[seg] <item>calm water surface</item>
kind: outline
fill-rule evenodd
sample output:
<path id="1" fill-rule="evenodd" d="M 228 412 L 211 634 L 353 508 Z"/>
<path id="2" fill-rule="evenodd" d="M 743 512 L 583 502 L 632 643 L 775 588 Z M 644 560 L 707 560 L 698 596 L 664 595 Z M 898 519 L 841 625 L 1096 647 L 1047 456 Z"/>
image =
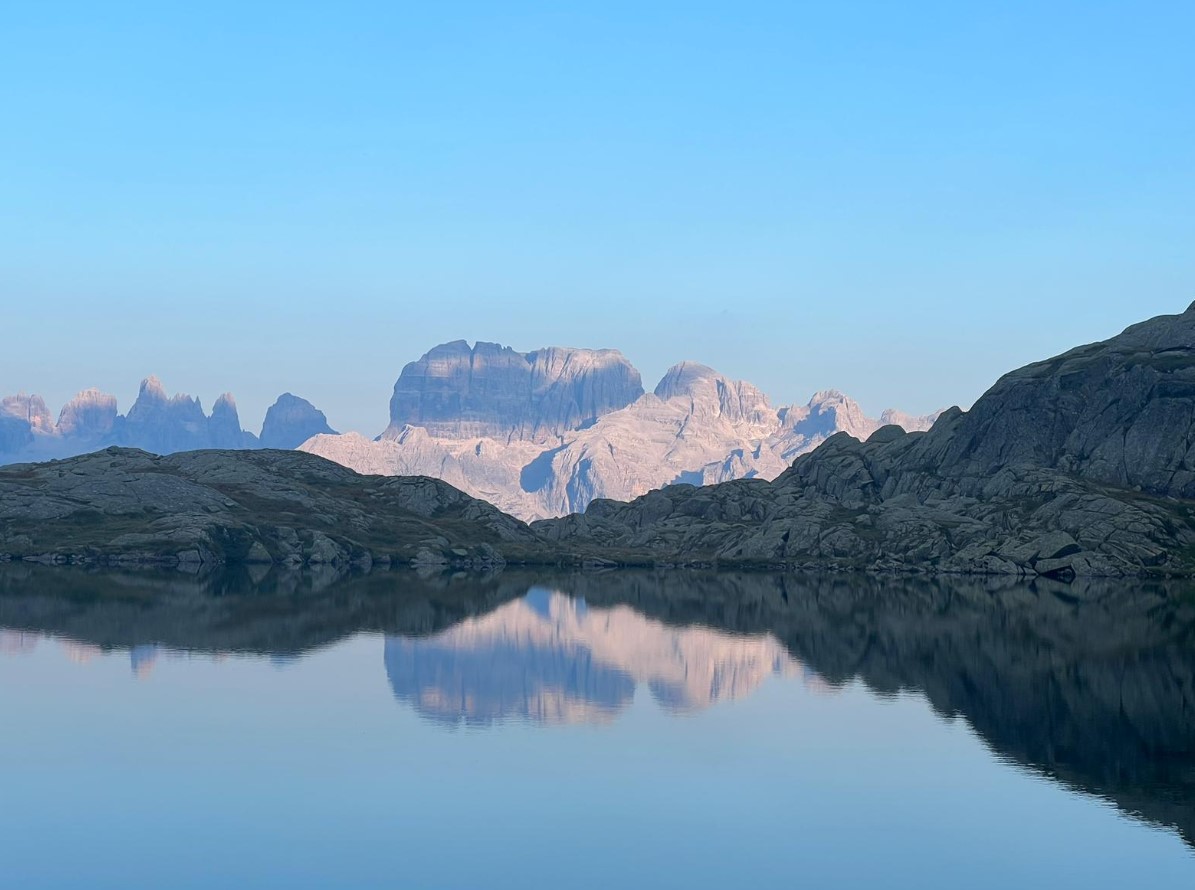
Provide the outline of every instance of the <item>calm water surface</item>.
<path id="1" fill-rule="evenodd" d="M 593 887 L 1195 887 L 1195 608 L 1186 590 L 1158 587 L 898 583 L 867 580 L 700 575 L 501 576 L 489 579 L 420 579 L 406 572 L 347 579 L 272 575 L 256 579 L 87 574 L 9 566 L 0 569 L 0 881 L 4 887 Z"/>

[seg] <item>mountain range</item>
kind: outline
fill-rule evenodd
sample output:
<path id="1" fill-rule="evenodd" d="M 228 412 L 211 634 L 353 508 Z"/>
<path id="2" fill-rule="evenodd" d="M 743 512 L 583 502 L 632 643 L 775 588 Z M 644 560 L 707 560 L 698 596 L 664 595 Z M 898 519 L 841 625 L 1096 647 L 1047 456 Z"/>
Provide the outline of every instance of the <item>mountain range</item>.
<path id="1" fill-rule="evenodd" d="M 742 478 L 775 478 L 797 457 L 839 431 L 863 437 L 892 422 L 911 430 L 927 430 L 938 414 L 918 418 L 890 410 L 877 419 L 866 417 L 856 402 L 836 391 L 819 392 L 806 404 L 776 408 L 753 384 L 730 379 L 705 366 L 685 361 L 670 368 L 651 393 L 644 392 L 639 372 L 616 350 L 553 348 L 523 354 L 495 343 L 458 341 L 438 346 L 404 368 L 393 390 L 388 428 L 373 441 L 357 433 L 317 435 L 299 447 L 366 474 L 434 476 L 525 521 L 582 512 L 596 498 L 630 499 L 672 483 L 708 484 Z"/>
<path id="2" fill-rule="evenodd" d="M 335 461 L 366 475 L 430 475 L 526 521 L 581 512 L 596 498 L 630 499 L 672 483 L 708 484 L 742 478 L 775 478 L 798 456 L 839 431 L 863 438 L 892 422 L 910 431 L 928 429 L 938 414 L 916 417 L 889 409 L 878 418 L 866 417 L 856 402 L 836 391 L 818 392 L 807 404 L 775 407 L 757 387 L 688 361 L 671 367 L 651 393 L 645 393 L 639 371 L 617 350 L 552 347 L 525 353 L 495 343 L 458 341 L 439 345 L 402 369 L 389 404 L 389 426 L 375 438 L 332 430 L 324 414 L 305 400 L 286 392 L 269 408 L 259 436 L 242 429 L 233 395 L 221 395 L 208 416 L 196 397 L 168 394 L 156 377 L 146 378 L 128 415 L 119 415 L 115 397 L 89 388 L 64 405 L 56 422 L 40 396 L 20 394 L 0 400 L 0 464 L 62 458 L 116 445 L 162 454 L 199 449 L 297 448 Z"/>
<path id="3" fill-rule="evenodd" d="M 0 468 L 0 558 L 54 562 L 275 563 L 345 566 L 397 562 L 436 571 L 446 567 L 482 568 L 507 562 L 542 565 L 742 565 L 760 568 L 1079 576 L 1195 576 L 1195 304 L 1184 313 L 1151 319 L 1110 338 L 1010 372 L 995 383 L 967 412 L 951 407 L 924 433 L 884 424 L 863 440 L 843 430 L 796 459 L 773 480 L 746 478 L 698 486 L 684 480 L 626 502 L 595 498 L 583 512 L 527 524 L 437 478 L 363 475 L 311 453 L 283 450 L 201 450 L 161 457 L 119 446 L 62 461 Z M 402 412 L 465 434 L 506 432 L 509 447 L 543 449 L 562 428 L 575 427 L 576 442 L 591 443 L 607 422 L 680 403 L 694 419 L 714 405 L 690 395 L 696 380 L 719 397 L 713 422 L 759 434 L 773 429 L 771 416 L 743 385 L 733 389 L 699 369 L 680 368 L 656 394 L 609 411 L 635 390 L 629 374 L 562 389 L 557 375 L 525 389 L 499 411 L 473 409 L 458 380 L 409 379 L 396 386 L 396 428 L 411 434 Z M 651 453 L 648 443 L 627 439 L 628 460 L 605 434 L 583 472 L 593 473 L 604 450 L 612 473 Z M 504 447 L 499 439 L 479 438 L 473 454 Z M 493 397 L 487 373 L 464 377 Z M 606 355 L 600 366 L 619 368 L 619 357 Z M 527 402 L 552 411 L 514 411 Z M 684 428 L 674 442 L 690 443 Z"/>
<path id="4" fill-rule="evenodd" d="M 285 392 L 268 410 L 259 436 L 242 429 L 234 397 L 227 392 L 217 399 L 209 416 L 198 399 L 184 394 L 169 396 L 158 378 L 151 376 L 141 382 L 138 395 L 127 415 L 120 415 L 115 396 L 93 389 L 83 390 L 61 408 L 56 422 L 41 396 L 21 394 L 0 398 L 0 464 L 63 458 L 86 453 L 114 445 L 133 447 L 156 454 L 202 449 L 294 448 L 316 434 L 334 434 L 324 415 L 306 400 Z"/>

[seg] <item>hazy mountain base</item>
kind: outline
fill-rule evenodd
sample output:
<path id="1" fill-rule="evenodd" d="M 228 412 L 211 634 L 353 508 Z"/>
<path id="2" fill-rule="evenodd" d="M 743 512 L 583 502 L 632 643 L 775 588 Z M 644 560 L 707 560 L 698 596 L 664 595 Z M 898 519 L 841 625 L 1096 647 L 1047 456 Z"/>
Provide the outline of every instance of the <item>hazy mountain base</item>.
<path id="1" fill-rule="evenodd" d="M 191 577 L 174 572 L 129 574 L 8 564 L 0 567 L 0 628 L 49 634 L 107 649 L 154 645 L 190 650 L 294 656 L 363 631 L 410 637 L 439 633 L 472 616 L 486 615 L 536 585 L 566 592 L 596 607 L 626 604 L 645 616 L 679 627 L 699 625 L 734 634 L 770 634 L 832 687 L 859 681 L 880 695 L 921 693 L 942 717 L 963 716 L 993 751 L 1015 763 L 1111 801 L 1128 813 L 1178 829 L 1189 844 L 1195 842 L 1195 602 L 1189 583 L 1077 581 L 953 578 L 928 579 L 692 572 L 534 573 L 509 571 L 484 577 L 378 571 L 332 579 L 327 566 L 313 572 L 255 566 Z"/>

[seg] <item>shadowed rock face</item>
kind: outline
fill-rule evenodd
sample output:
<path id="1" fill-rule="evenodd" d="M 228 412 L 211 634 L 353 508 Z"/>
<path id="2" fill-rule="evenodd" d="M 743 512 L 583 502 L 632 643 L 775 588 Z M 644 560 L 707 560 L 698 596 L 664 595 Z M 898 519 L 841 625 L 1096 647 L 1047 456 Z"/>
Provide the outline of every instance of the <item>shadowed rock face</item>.
<path id="1" fill-rule="evenodd" d="M 260 436 L 260 445 L 265 448 L 294 449 L 311 437 L 324 434 L 336 434 L 327 423 L 325 415 L 306 400 L 290 393 L 283 393 L 267 411 Z"/>
<path id="2" fill-rule="evenodd" d="M 628 503 L 595 500 L 584 515 L 536 523 L 535 528 L 551 540 L 659 553 L 662 558 L 697 557 L 864 568 L 1073 575 L 1164 573 L 1189 574 L 1195 571 L 1195 505 L 1185 500 L 1195 487 L 1195 307 L 1178 316 L 1164 316 L 1128 329 L 1122 335 L 1006 375 L 967 413 L 951 408 L 925 433 L 907 434 L 897 426 L 882 427 L 864 442 L 840 432 L 772 481 L 744 480 L 699 489 L 675 485 Z"/>
<path id="3" fill-rule="evenodd" d="M 1057 357 L 1022 368 L 1001 378 L 954 427 L 948 443 L 936 437 L 922 446 L 927 456 L 939 458 L 953 473 L 977 476 L 1008 466 L 1052 467 L 1085 479 L 1180 498 L 1195 498 L 1195 303 L 1184 314 L 1158 317 L 1131 327 L 1110 340 L 1077 348 Z"/>
<path id="4" fill-rule="evenodd" d="M 439 721 L 526 715 L 531 718 L 609 720 L 636 681 L 646 683 L 682 710 L 747 693 L 776 664 L 830 690 L 858 680 L 880 695 L 908 692 L 923 695 L 942 717 L 963 717 L 996 754 L 1080 791 L 1101 796 L 1131 814 L 1178 829 L 1189 844 L 1195 839 L 1195 604 L 1188 585 L 1161 583 L 1017 581 L 1012 579 L 885 579 L 863 576 L 667 573 L 529 574 L 508 572 L 483 578 L 392 572 L 342 575 L 263 568 L 256 582 L 247 572 L 210 574 L 120 574 L 0 564 L 0 650 L 25 651 L 35 643 L 30 634 L 49 633 L 88 647 L 128 649 L 136 669 L 152 646 L 290 657 L 365 630 L 389 636 L 380 662 L 398 696 Z M 527 699 L 526 691 L 567 688 L 569 697 Z M 522 650 L 539 672 L 511 669 Z M 488 658 L 505 653 L 510 663 L 485 670 Z M 739 677 L 739 686 L 712 680 Z"/>
<path id="5" fill-rule="evenodd" d="M 432 436 L 459 438 L 485 437 L 500 440 L 544 440 L 587 425 L 604 414 L 627 405 L 643 393 L 640 375 L 617 350 L 550 348 L 523 354 L 494 343 L 478 342 L 472 348 L 463 340 L 438 346 L 404 368 L 395 386 L 390 406 L 390 425 L 383 438 L 396 438 L 407 425 L 426 428 Z"/>
<path id="6" fill-rule="evenodd" d="M 33 434 L 27 421 L 21 418 L 4 415 L 0 415 L 0 451 L 15 452 L 25 448 L 33 442 Z"/>

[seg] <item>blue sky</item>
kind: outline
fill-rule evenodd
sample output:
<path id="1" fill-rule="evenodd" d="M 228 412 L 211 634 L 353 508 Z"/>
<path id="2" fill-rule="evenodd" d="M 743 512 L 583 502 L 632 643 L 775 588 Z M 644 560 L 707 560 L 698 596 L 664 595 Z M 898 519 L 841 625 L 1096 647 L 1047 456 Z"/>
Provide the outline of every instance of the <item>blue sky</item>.
<path id="1" fill-rule="evenodd" d="M 210 402 L 230 388 L 251 427 L 283 389 L 311 398 L 339 429 L 382 430 L 390 388 L 403 365 L 444 339 L 489 339 L 526 349 L 552 344 L 619 347 L 642 369 L 648 389 L 672 362 L 693 358 L 758 384 L 779 402 L 804 401 L 817 388 L 841 387 L 873 412 L 891 404 L 917 411 L 974 400 L 1002 371 L 1195 301 L 1195 6 L 1189 3 L 736 3 L 140 4 L 10 4 L 0 21 L 0 208 L 0 282 L 5 334 L 0 341 L 0 391 L 41 391 L 53 407 L 85 385 L 115 391 L 125 409 L 147 373 Z"/>

